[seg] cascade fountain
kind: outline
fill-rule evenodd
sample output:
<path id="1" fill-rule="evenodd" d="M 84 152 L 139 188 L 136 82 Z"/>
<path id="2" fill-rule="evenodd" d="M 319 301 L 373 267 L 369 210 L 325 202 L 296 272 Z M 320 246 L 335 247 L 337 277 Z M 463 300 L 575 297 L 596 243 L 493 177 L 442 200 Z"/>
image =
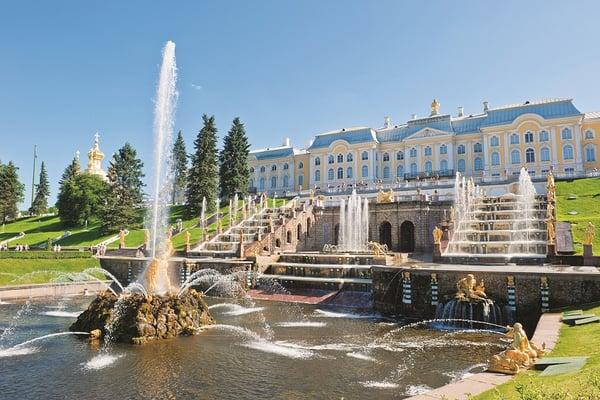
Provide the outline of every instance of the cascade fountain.
<path id="1" fill-rule="evenodd" d="M 337 250 L 347 252 L 359 252 L 368 250 L 369 211 L 367 198 L 363 199 L 357 195 L 356 190 L 353 190 L 351 195 L 346 202 L 343 198 L 340 202 L 340 217 L 338 243 Z"/>
<path id="2" fill-rule="evenodd" d="M 541 263 L 546 256 L 547 248 L 545 217 L 546 210 L 544 200 L 538 197 L 527 170 L 521 168 L 518 185 L 514 192 L 495 197 L 487 196 L 473 181 L 457 174 L 455 183 L 454 206 L 454 226 L 449 243 L 443 255 L 444 259 L 451 262 L 467 263 L 471 261 L 481 262 L 482 260 L 496 262 Z"/>

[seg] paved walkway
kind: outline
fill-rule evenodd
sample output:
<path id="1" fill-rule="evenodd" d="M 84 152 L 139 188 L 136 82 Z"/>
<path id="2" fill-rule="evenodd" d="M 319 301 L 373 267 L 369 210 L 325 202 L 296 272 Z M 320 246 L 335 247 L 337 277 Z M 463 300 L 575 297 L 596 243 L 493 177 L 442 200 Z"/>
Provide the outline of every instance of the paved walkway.
<path id="1" fill-rule="evenodd" d="M 510 381 L 514 376 L 488 372 L 482 372 L 468 377 L 423 394 L 411 397 L 406 400 L 438 400 L 442 399 L 453 400 L 467 400 L 470 395 L 477 395 L 483 392 L 491 389 L 500 384 Z M 546 313 L 541 316 L 532 339 L 537 345 L 545 344 L 548 351 L 552 350 L 556 344 L 559 336 L 561 313 Z"/>

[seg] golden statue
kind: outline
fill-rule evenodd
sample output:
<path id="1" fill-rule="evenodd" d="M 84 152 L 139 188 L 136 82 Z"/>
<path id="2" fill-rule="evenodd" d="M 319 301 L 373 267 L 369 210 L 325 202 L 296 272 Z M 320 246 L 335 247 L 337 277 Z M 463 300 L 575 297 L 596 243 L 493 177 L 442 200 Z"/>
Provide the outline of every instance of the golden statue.
<path id="1" fill-rule="evenodd" d="M 436 225 L 432 233 L 433 235 L 434 240 L 434 244 L 441 244 L 441 240 L 443 233 L 443 231 L 437 226 Z"/>
<path id="2" fill-rule="evenodd" d="M 536 359 L 543 356 L 545 352 L 544 346 L 541 348 L 529 340 L 521 324 L 516 322 L 512 327 L 508 326 L 506 336 L 513 339 L 510 347 L 499 354 L 492 357 L 488 370 L 492 372 L 496 372 L 508 374 L 515 374 L 532 366 Z"/>
<path id="3" fill-rule="evenodd" d="M 583 244 L 586 245 L 592 245 L 595 235 L 595 227 L 593 223 L 592 222 L 588 222 L 588 224 L 586 228 L 585 233 Z"/>
<path id="4" fill-rule="evenodd" d="M 144 229 L 144 244 L 145 248 L 147 248 L 149 247 L 150 237 L 150 233 L 148 229 Z"/>
<path id="5" fill-rule="evenodd" d="M 550 244 L 554 244 L 555 242 L 556 234 L 555 230 L 554 223 L 550 218 L 545 221 L 547 226 L 548 242 Z"/>
<path id="6" fill-rule="evenodd" d="M 478 285 L 473 274 L 469 274 L 464 278 L 460 279 L 457 283 L 457 292 L 455 298 L 460 301 L 477 301 L 492 302 L 487 297 L 485 290 L 485 285 L 482 279 Z"/>
<path id="7" fill-rule="evenodd" d="M 191 236 L 190 232 L 187 229 L 184 234 L 186 248 L 189 248 L 190 244 L 190 240 Z"/>
<path id="8" fill-rule="evenodd" d="M 547 175 L 546 189 L 547 193 L 547 201 L 554 201 L 555 199 L 555 189 L 556 191 L 554 177 L 552 171 L 549 171 Z"/>
<path id="9" fill-rule="evenodd" d="M 555 208 L 554 205 L 550 202 L 548 202 L 547 205 L 546 218 L 552 220 L 556 219 L 554 217 Z"/>
<path id="10" fill-rule="evenodd" d="M 119 248 L 124 248 L 125 246 L 125 235 L 126 237 L 125 231 L 123 228 L 119 233 Z"/>
<path id="11" fill-rule="evenodd" d="M 386 254 L 388 250 L 387 245 L 383 245 L 379 243 L 370 241 L 372 242 L 368 242 L 368 249 L 373 252 L 375 256 L 385 255 Z"/>
<path id="12" fill-rule="evenodd" d="M 431 104 L 431 111 L 430 116 L 434 116 L 439 114 L 440 104 L 436 99 L 434 99 Z"/>
<path id="13" fill-rule="evenodd" d="M 170 228 L 167 232 L 165 253 L 157 258 L 152 259 L 144 274 L 144 285 L 149 295 L 161 292 L 171 293 L 172 288 L 168 272 L 168 260 L 173 255 L 174 251 L 172 240 L 172 232 Z M 164 287 L 159 287 L 158 281 L 164 282 Z"/>
<path id="14" fill-rule="evenodd" d="M 390 189 L 389 192 L 386 192 L 381 189 L 380 189 L 377 195 L 377 203 L 393 203 L 394 193 L 392 189 Z"/>

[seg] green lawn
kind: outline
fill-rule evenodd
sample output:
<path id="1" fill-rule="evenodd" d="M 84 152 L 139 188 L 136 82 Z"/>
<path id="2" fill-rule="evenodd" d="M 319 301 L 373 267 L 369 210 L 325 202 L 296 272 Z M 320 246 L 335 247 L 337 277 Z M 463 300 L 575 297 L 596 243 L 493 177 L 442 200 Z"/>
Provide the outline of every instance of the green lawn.
<path id="1" fill-rule="evenodd" d="M 591 324 L 571 327 L 562 323 L 558 342 L 555 349 L 547 355 L 551 357 L 574 356 L 589 356 L 586 365 L 580 370 L 576 372 L 548 377 L 540 377 L 538 371 L 532 370 L 519 374 L 515 379 L 473 398 L 477 400 L 508 400 L 512 399 L 525 400 L 537 400 L 600 399 L 600 323 Z M 600 306 L 585 311 L 586 314 L 595 314 L 600 316 Z"/>
<path id="2" fill-rule="evenodd" d="M 560 221 L 570 222 L 572 227 L 575 249 L 578 253 L 582 253 L 582 242 L 584 237 L 584 233 L 588 222 L 592 222 L 596 227 L 597 233 L 593 245 L 594 255 L 600 255 L 600 178 L 589 178 L 570 181 L 560 181 L 556 183 L 557 203 L 557 219 Z M 578 199 L 572 200 L 566 199 L 572 194 L 576 195 Z M 569 211 L 576 211 L 577 215 L 569 215 Z"/>
<path id="3" fill-rule="evenodd" d="M 97 259 L 89 257 L 87 258 L 63 259 L 0 259 L 0 286 L 11 285 L 37 283 L 45 283 L 58 280 L 65 281 L 69 280 L 63 275 L 66 273 L 75 273 L 80 272 L 88 268 L 99 267 L 99 263 Z M 95 274 L 96 277 L 103 278 L 102 275 Z"/>

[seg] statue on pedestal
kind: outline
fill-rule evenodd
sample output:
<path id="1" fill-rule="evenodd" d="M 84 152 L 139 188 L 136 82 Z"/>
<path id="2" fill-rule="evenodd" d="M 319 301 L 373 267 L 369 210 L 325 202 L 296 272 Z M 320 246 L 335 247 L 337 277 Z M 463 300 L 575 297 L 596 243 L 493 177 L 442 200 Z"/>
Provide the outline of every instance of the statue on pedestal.
<path id="1" fill-rule="evenodd" d="M 532 366 L 536 359 L 543 356 L 546 353 L 544 347 L 541 348 L 529 340 L 521 324 L 516 322 L 512 327 L 508 326 L 506 336 L 513 339 L 510 347 L 499 354 L 492 357 L 488 371 L 510 374 L 515 374 Z"/>
<path id="2" fill-rule="evenodd" d="M 125 247 L 125 235 L 126 237 L 125 231 L 123 228 L 119 233 L 119 248 L 121 248 L 121 249 Z"/>
<path id="3" fill-rule="evenodd" d="M 552 171 L 549 171 L 547 175 L 546 189 L 547 195 L 547 201 L 550 202 L 555 201 L 555 189 L 556 191 L 554 177 Z"/>
<path id="4" fill-rule="evenodd" d="M 438 245 L 441 244 L 441 240 L 443 233 L 443 231 L 437 226 L 436 225 L 433 231 L 434 244 Z"/>
<path id="5" fill-rule="evenodd" d="M 184 234 L 186 249 L 186 251 L 190 251 L 190 238 L 191 236 L 189 231 L 187 229 Z"/>
<path id="6" fill-rule="evenodd" d="M 595 227 L 593 223 L 592 222 L 588 222 L 588 224 L 586 228 L 585 233 L 583 244 L 591 246 L 593 242 L 595 235 Z"/>
<path id="7" fill-rule="evenodd" d="M 455 298 L 460 301 L 476 301 L 491 302 L 491 300 L 487 298 L 485 291 L 485 285 L 482 279 L 478 284 L 473 274 L 469 274 L 464 278 L 460 279 L 457 283 L 457 292 Z"/>
<path id="8" fill-rule="evenodd" d="M 548 244 L 554 244 L 555 242 L 556 234 L 553 220 L 547 218 L 546 222 L 548 238 Z"/>
<path id="9" fill-rule="evenodd" d="M 144 229 L 144 247 L 146 250 L 149 246 L 150 238 L 150 233 L 148 229 Z"/>

